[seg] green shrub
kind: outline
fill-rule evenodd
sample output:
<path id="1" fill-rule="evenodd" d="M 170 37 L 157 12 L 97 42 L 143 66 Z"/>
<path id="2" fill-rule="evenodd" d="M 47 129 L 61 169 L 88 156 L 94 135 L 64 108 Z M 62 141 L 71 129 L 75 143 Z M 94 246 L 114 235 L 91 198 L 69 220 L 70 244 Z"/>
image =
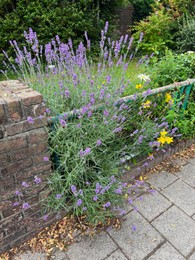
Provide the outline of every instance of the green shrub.
<path id="1" fill-rule="evenodd" d="M 137 22 L 143 19 L 148 16 L 151 11 L 152 13 L 152 5 L 154 2 L 154 0 L 130 0 L 129 2 L 133 5 L 134 9 L 133 16 L 133 21 L 136 22 Z"/>
<path id="2" fill-rule="evenodd" d="M 195 17 L 193 16 L 184 16 L 181 23 L 179 25 L 179 31 L 178 31 L 176 39 L 177 39 L 178 50 L 181 52 L 191 51 L 195 51 Z"/>
<path id="3" fill-rule="evenodd" d="M 164 52 L 168 45 L 172 44 L 172 41 L 173 37 L 172 32 L 173 20 L 170 14 L 164 12 L 164 10 L 162 9 L 150 14 L 147 18 L 141 21 L 134 26 L 134 28 L 136 32 L 134 35 L 136 39 L 139 39 L 139 36 L 142 31 L 144 35 L 141 44 L 140 42 L 139 50 L 140 50 L 145 54 L 149 54 L 154 53 L 158 54 Z"/>
<path id="4" fill-rule="evenodd" d="M 153 88 L 164 86 L 170 84 L 174 82 L 177 82 L 185 80 L 189 78 L 194 78 L 195 76 L 195 53 L 191 53 L 191 52 L 183 54 L 177 54 L 173 52 L 169 51 L 167 51 L 165 56 L 164 56 L 159 59 L 155 57 L 150 61 L 149 65 L 145 65 L 145 71 L 150 75 L 152 84 L 149 86 Z"/>

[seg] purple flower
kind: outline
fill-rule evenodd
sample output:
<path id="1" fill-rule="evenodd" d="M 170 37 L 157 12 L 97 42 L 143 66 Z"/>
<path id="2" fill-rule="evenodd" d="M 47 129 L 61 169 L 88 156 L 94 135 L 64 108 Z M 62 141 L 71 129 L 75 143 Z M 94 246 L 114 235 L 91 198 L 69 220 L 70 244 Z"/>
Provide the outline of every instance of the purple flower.
<path id="1" fill-rule="evenodd" d="M 56 194 L 55 198 L 58 199 L 59 199 L 63 196 L 60 194 Z"/>
<path id="2" fill-rule="evenodd" d="M 122 194 L 122 190 L 119 188 L 114 191 L 116 194 Z"/>
<path id="3" fill-rule="evenodd" d="M 99 138 L 96 143 L 97 146 L 99 146 L 103 143 L 102 142 Z"/>
<path id="4" fill-rule="evenodd" d="M 122 127 L 117 127 L 119 128 L 115 128 L 113 131 L 113 133 L 118 133 L 122 131 Z"/>
<path id="5" fill-rule="evenodd" d="M 84 152 L 85 152 L 85 155 L 89 154 L 91 152 L 91 148 L 87 147 L 89 148 L 86 148 Z"/>
<path id="6" fill-rule="evenodd" d="M 109 116 L 109 111 L 108 110 L 104 110 L 103 115 L 105 116 Z"/>
<path id="7" fill-rule="evenodd" d="M 36 184 L 40 184 L 42 182 L 41 179 L 42 178 L 40 178 L 36 176 L 35 175 L 34 181 Z"/>
<path id="8" fill-rule="evenodd" d="M 50 114 L 50 109 L 49 108 L 45 108 L 47 109 L 45 110 L 47 114 Z"/>
<path id="9" fill-rule="evenodd" d="M 79 154 L 82 158 L 85 154 L 86 153 L 82 150 L 81 151 L 80 149 Z"/>
<path id="10" fill-rule="evenodd" d="M 99 200 L 98 199 L 98 196 L 94 196 L 93 199 L 95 201 Z"/>
<path id="11" fill-rule="evenodd" d="M 48 160 L 50 159 L 46 156 L 42 158 L 44 159 L 43 160 L 46 162 L 50 161 Z"/>
<path id="12" fill-rule="evenodd" d="M 34 124 L 34 119 L 30 116 L 26 118 L 28 119 L 27 120 L 29 124 Z"/>
<path id="13" fill-rule="evenodd" d="M 71 190 L 73 194 L 76 194 L 76 186 L 75 185 L 71 185 Z"/>
<path id="14" fill-rule="evenodd" d="M 79 198 L 76 205 L 78 206 L 82 206 L 80 205 L 84 202 L 80 199 Z"/>
<path id="15" fill-rule="evenodd" d="M 145 97 L 146 97 L 152 93 L 152 91 L 153 90 L 149 89 L 147 90 L 144 92 L 143 92 L 142 96 Z"/>
<path id="16" fill-rule="evenodd" d="M 47 213 L 46 215 L 43 216 L 43 220 L 46 221 L 47 221 L 48 217 Z"/>
<path id="17" fill-rule="evenodd" d="M 19 204 L 19 202 L 17 201 L 13 203 L 13 206 L 18 206 Z"/>
<path id="18" fill-rule="evenodd" d="M 122 216 L 126 214 L 126 211 L 124 210 L 120 210 L 120 215 Z"/>
<path id="19" fill-rule="evenodd" d="M 22 186 L 26 187 L 26 188 L 30 186 L 25 182 L 22 182 Z"/>
<path id="20" fill-rule="evenodd" d="M 150 192 L 148 193 L 154 194 L 158 191 L 151 189 L 147 191 Z"/>
<path id="21" fill-rule="evenodd" d="M 87 210 L 87 207 L 83 207 L 82 210 L 85 211 Z"/>
<path id="22" fill-rule="evenodd" d="M 149 165 L 148 162 L 145 162 L 143 165 L 143 167 L 147 167 Z"/>
<path id="23" fill-rule="evenodd" d="M 127 201 L 129 204 L 133 204 L 133 202 L 132 198 L 128 198 Z"/>
<path id="24" fill-rule="evenodd" d="M 132 231 L 136 231 L 137 229 L 137 228 L 134 224 L 132 227 Z"/>
<path id="25" fill-rule="evenodd" d="M 111 206 L 111 204 L 112 203 L 108 202 L 102 206 L 106 207 L 104 208 L 107 208 Z"/>
<path id="26" fill-rule="evenodd" d="M 18 197 L 19 196 L 23 194 L 19 191 L 17 190 L 16 189 L 15 193 Z"/>
<path id="27" fill-rule="evenodd" d="M 24 202 L 22 206 L 23 209 L 27 209 L 31 207 L 30 206 L 27 202 Z"/>
<path id="28" fill-rule="evenodd" d="M 65 127 L 67 124 L 65 120 L 61 119 L 60 118 L 60 123 L 62 127 Z"/>

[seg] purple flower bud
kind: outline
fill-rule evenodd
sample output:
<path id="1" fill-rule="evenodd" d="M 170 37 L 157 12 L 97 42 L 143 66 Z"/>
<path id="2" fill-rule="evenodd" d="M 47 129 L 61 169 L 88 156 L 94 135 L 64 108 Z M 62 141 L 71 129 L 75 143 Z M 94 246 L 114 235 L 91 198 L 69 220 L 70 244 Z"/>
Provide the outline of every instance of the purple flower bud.
<path id="1" fill-rule="evenodd" d="M 17 190 L 16 189 L 15 193 L 18 197 L 19 196 L 23 194 L 19 191 Z"/>
<path id="2" fill-rule="evenodd" d="M 71 185 L 71 190 L 73 194 L 76 194 L 76 190 L 77 190 L 75 185 Z"/>
<path id="3" fill-rule="evenodd" d="M 99 200 L 98 199 L 98 196 L 94 196 L 93 199 L 95 201 Z"/>
<path id="4" fill-rule="evenodd" d="M 60 194 L 56 194 L 55 198 L 57 199 L 61 199 L 62 195 Z"/>
<path id="5" fill-rule="evenodd" d="M 48 160 L 50 159 L 46 156 L 42 158 L 44 159 L 43 160 L 46 162 L 50 161 Z"/>
<path id="6" fill-rule="evenodd" d="M 30 116 L 26 118 L 28 119 L 27 120 L 29 124 L 34 124 L 34 119 Z"/>
<path id="7" fill-rule="evenodd" d="M 96 143 L 97 146 L 99 146 L 103 143 L 102 142 L 99 138 Z"/>
<path id="8" fill-rule="evenodd" d="M 121 195 L 122 194 L 122 190 L 119 188 L 114 191 L 116 194 L 120 194 Z"/>
<path id="9" fill-rule="evenodd" d="M 104 110 L 103 115 L 105 116 L 109 116 L 109 111 L 108 110 Z"/>
<path id="10" fill-rule="evenodd" d="M 60 118 L 60 123 L 62 127 L 65 127 L 67 124 L 65 120 L 61 119 Z"/>
<path id="11" fill-rule="evenodd" d="M 85 155 L 89 154 L 91 151 L 91 147 L 90 149 L 89 147 L 85 149 Z"/>
<path id="12" fill-rule="evenodd" d="M 87 207 L 83 207 L 82 210 L 85 211 L 87 210 Z"/>
<path id="13" fill-rule="evenodd" d="M 111 204 L 112 203 L 108 202 L 102 206 L 106 207 L 104 208 L 107 208 L 111 206 Z"/>
<path id="14" fill-rule="evenodd" d="M 78 199 L 77 204 L 77 206 L 79 206 L 84 202 L 80 199 Z"/>
<path id="15" fill-rule="evenodd" d="M 19 202 L 17 201 L 13 203 L 13 205 L 14 207 L 19 205 Z"/>
<path id="16" fill-rule="evenodd" d="M 42 182 L 41 179 L 42 178 L 40 178 L 36 176 L 35 175 L 34 181 L 36 184 L 40 184 Z"/>
<path id="17" fill-rule="evenodd" d="M 132 227 L 132 231 L 136 231 L 137 229 L 137 228 L 134 224 Z"/>
<path id="18" fill-rule="evenodd" d="M 23 209 L 27 209 L 31 207 L 30 206 L 27 202 L 24 202 L 22 206 Z"/>
<path id="19" fill-rule="evenodd" d="M 43 218 L 44 221 L 47 221 L 48 217 L 48 215 L 44 215 Z"/>
<path id="20" fill-rule="evenodd" d="M 26 188 L 30 186 L 25 182 L 22 182 L 22 186 L 26 187 Z"/>

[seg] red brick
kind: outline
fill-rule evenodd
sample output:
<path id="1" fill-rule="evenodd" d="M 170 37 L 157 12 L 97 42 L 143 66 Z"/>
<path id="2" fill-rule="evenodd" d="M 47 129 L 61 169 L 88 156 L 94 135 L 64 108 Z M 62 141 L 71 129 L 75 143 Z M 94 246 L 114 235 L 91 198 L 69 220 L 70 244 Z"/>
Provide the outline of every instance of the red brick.
<path id="1" fill-rule="evenodd" d="M 0 153 L 3 152 L 8 152 L 16 149 L 20 149 L 26 146 L 27 146 L 27 144 L 26 135 L 20 135 L 20 136 L 9 138 L 4 139 L 0 140 Z"/>
<path id="2" fill-rule="evenodd" d="M 45 126 L 45 120 L 42 120 L 38 118 L 35 118 L 34 120 L 34 124 L 30 124 L 27 120 L 24 121 L 19 123 L 11 124 L 5 126 L 5 131 L 7 135 L 8 136 L 12 136 L 17 134 L 22 133 L 38 128 Z"/>
<path id="3" fill-rule="evenodd" d="M 5 167 L 4 166 L 9 164 L 10 160 L 10 157 L 5 153 L 0 153 L 0 157 L 1 167 Z"/>
<path id="4" fill-rule="evenodd" d="M 38 129 L 30 132 L 28 138 L 30 144 L 39 144 L 41 142 L 46 142 L 48 135 L 46 130 L 42 128 L 43 129 Z"/>
<path id="5" fill-rule="evenodd" d="M 46 108 L 44 104 L 43 106 L 43 103 L 39 104 L 26 107 L 28 106 L 25 106 L 24 109 L 26 116 L 30 116 L 35 117 L 42 115 L 44 115 Z"/>
<path id="6" fill-rule="evenodd" d="M 8 117 L 10 121 L 10 118 L 13 122 L 21 120 L 21 119 L 23 116 L 23 114 L 21 106 L 19 101 L 15 100 L 11 101 L 10 100 L 7 104 L 8 112 Z"/>
<path id="7" fill-rule="evenodd" d="M 13 163 L 7 166 L 1 170 L 2 174 L 2 175 L 6 177 L 6 174 L 11 174 L 13 175 L 17 173 L 17 172 L 21 172 L 22 170 L 27 168 L 31 166 L 32 165 L 32 161 L 31 159 L 28 159 L 18 162 Z"/>
<path id="8" fill-rule="evenodd" d="M 5 124 L 7 122 L 7 118 L 5 113 L 4 106 L 3 102 L 0 100 L 0 125 L 3 124 Z"/>
<path id="9" fill-rule="evenodd" d="M 22 100 L 22 102 L 24 106 L 29 106 L 39 104 L 43 102 L 43 98 L 42 95 L 35 91 L 32 91 L 30 92 L 18 94 L 16 95 L 19 96 Z"/>

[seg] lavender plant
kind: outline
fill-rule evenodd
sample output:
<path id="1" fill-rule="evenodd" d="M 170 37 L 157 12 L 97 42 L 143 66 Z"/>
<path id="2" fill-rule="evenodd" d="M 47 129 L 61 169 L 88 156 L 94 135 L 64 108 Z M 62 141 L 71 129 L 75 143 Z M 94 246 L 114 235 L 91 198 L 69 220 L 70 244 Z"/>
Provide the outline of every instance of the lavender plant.
<path id="1" fill-rule="evenodd" d="M 138 75 L 137 84 L 132 86 L 133 100 L 128 104 L 122 99 L 116 103 L 117 99 L 122 97 L 131 83 L 127 71 L 130 62 L 135 54 L 130 54 L 133 38 L 128 39 L 128 36 L 122 37 L 117 42 L 105 37 L 108 30 L 108 22 L 101 32 L 100 50 L 99 61 L 95 63 L 86 56 L 90 49 L 90 41 L 85 32 L 87 48 L 81 42 L 75 51 L 70 40 L 67 45 L 61 42 L 58 36 L 45 46 L 40 46 L 35 32 L 31 30 L 24 34 L 29 47 L 21 49 L 15 41 L 11 42 L 16 54 L 16 66 L 11 62 L 11 67 L 25 83 L 42 93 L 47 106 L 46 115 L 58 115 L 59 121 L 53 125 L 53 131 L 49 131 L 49 139 L 51 155 L 58 154 L 59 167 L 52 173 L 49 183 L 52 192 L 48 198 L 47 208 L 58 211 L 64 209 L 78 216 L 86 214 L 90 222 L 104 221 L 107 216 L 112 216 L 116 214 L 126 214 L 122 207 L 124 197 L 132 205 L 132 194 L 140 188 L 146 189 L 142 181 L 137 181 L 133 184 L 122 183 L 120 178 L 130 159 L 149 154 L 149 159 L 153 159 L 152 151 L 160 149 L 173 141 L 173 134 L 167 122 L 162 118 L 162 114 L 157 118 L 151 113 L 157 105 L 149 96 L 151 91 L 147 87 L 150 80 L 149 76 L 144 74 Z M 142 34 L 139 39 L 138 46 L 142 39 Z M 33 119 L 29 118 L 29 123 L 33 123 Z M 171 107 L 171 101 L 167 106 Z M 44 158 L 46 162 L 50 158 Z M 25 207 L 30 206 L 25 203 Z"/>

